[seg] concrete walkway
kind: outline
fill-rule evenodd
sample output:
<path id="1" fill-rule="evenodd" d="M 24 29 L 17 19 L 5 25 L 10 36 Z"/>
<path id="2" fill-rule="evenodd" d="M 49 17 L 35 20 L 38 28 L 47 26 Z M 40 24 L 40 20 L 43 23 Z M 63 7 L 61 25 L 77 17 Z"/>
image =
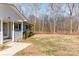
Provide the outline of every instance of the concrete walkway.
<path id="1" fill-rule="evenodd" d="M 10 46 L 12 46 L 7 49 L 0 51 L 0 56 L 11 56 L 18 52 L 19 51 L 31 45 L 32 44 L 27 43 L 15 42 L 11 43 L 13 42 L 10 42 L 5 45 Z"/>

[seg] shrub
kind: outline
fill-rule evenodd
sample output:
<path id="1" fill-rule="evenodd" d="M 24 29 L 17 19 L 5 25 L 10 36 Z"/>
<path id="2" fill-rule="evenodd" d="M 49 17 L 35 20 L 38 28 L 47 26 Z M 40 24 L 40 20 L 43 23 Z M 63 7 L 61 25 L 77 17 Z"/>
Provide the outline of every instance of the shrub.
<path id="1" fill-rule="evenodd" d="M 24 37 L 25 39 L 33 35 L 33 32 L 29 29 L 28 29 L 23 33 L 24 35 Z"/>

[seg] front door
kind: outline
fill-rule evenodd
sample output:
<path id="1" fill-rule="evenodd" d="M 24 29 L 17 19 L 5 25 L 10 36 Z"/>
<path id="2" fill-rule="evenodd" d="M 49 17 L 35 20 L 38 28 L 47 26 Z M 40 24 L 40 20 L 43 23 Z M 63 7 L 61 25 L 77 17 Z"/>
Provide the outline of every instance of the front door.
<path id="1" fill-rule="evenodd" d="M 8 38 L 9 36 L 9 23 L 3 23 L 3 38 Z"/>

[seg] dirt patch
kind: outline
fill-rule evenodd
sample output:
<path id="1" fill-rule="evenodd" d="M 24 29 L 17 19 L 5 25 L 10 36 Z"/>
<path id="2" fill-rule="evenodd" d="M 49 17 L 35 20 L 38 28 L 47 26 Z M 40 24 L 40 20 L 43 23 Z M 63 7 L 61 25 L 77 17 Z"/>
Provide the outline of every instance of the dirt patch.
<path id="1" fill-rule="evenodd" d="M 21 55 L 26 56 L 27 54 L 27 56 L 31 55 L 32 56 L 41 55 L 41 52 L 40 54 L 39 49 L 36 45 L 32 44 L 32 45 L 27 48 L 26 48 L 19 52 L 14 55 L 16 55 L 23 56 Z"/>
<path id="2" fill-rule="evenodd" d="M 5 49 L 9 48 L 9 46 L 1 45 L 0 46 L 0 51 L 1 51 Z"/>

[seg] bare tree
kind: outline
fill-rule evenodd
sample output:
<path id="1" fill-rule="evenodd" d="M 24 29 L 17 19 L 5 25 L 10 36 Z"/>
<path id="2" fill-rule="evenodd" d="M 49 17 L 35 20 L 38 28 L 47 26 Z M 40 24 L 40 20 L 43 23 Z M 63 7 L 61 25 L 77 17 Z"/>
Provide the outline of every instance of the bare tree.
<path id="1" fill-rule="evenodd" d="M 61 9 L 61 4 L 55 4 L 57 3 L 54 4 L 53 3 L 49 4 L 49 5 L 51 9 L 51 12 L 54 19 L 54 24 L 53 28 L 54 26 L 53 30 L 55 31 L 53 31 L 55 34 L 56 30 L 56 22 L 57 18 L 59 15 L 59 13 Z"/>
<path id="2" fill-rule="evenodd" d="M 72 33 L 72 21 L 73 11 L 75 7 L 75 4 L 73 3 L 68 3 L 67 5 L 69 10 L 70 22 L 70 33 Z"/>
<path id="3" fill-rule="evenodd" d="M 47 11 L 48 18 L 49 28 L 51 34 L 52 32 L 52 25 L 50 20 L 51 16 L 51 9 L 49 4 L 48 6 L 48 13 Z"/>
<path id="4" fill-rule="evenodd" d="M 34 14 L 35 18 L 34 25 L 34 33 L 36 30 L 36 23 L 38 14 L 40 7 L 39 9 L 39 5 L 40 4 L 37 3 L 33 4 L 34 8 Z"/>

